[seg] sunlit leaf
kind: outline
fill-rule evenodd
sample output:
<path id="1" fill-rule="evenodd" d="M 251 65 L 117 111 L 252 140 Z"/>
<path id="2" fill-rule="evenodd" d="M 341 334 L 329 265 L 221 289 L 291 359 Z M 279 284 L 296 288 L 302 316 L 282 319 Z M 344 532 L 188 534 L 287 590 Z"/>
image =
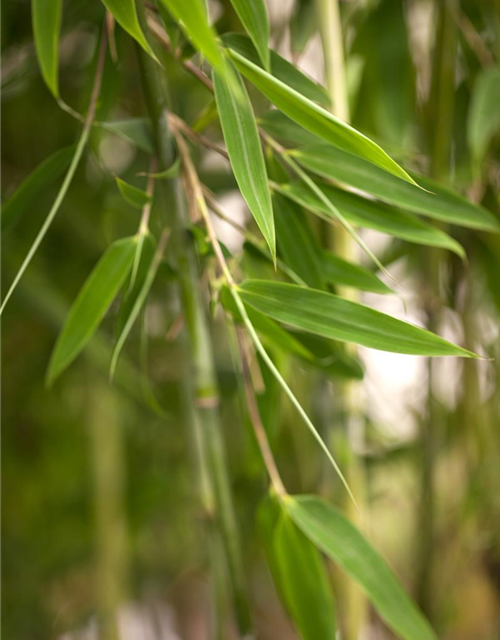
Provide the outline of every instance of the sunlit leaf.
<path id="1" fill-rule="evenodd" d="M 252 107 L 244 86 L 238 75 L 236 80 L 240 88 L 240 98 L 234 94 L 232 87 L 215 71 L 214 78 L 215 95 L 225 141 L 234 174 L 240 190 L 268 245 L 273 256 L 276 252 L 276 242 L 271 198 L 264 158 Z"/>
<path id="2" fill-rule="evenodd" d="M 71 309 L 61 332 L 57 340 L 50 362 L 47 375 L 47 382 L 50 386 L 54 381 L 73 361 L 89 341 L 127 277 L 132 267 L 137 241 L 135 237 L 129 237 L 115 242 L 108 248 L 90 274 L 79 293 Z"/>
<path id="3" fill-rule="evenodd" d="M 147 203 L 151 202 L 151 196 L 147 192 L 128 183 L 117 177 L 115 177 L 116 183 L 121 194 L 126 201 L 134 207 L 141 208 Z"/>
<path id="4" fill-rule="evenodd" d="M 230 0 L 243 25 L 250 37 L 265 68 L 269 70 L 270 62 L 268 43 L 270 30 L 269 19 L 265 0 Z"/>
<path id="5" fill-rule="evenodd" d="M 276 587 L 283 603 L 300 632 L 301 636 L 304 640 L 335 640 L 336 634 L 335 605 L 332 591 L 323 561 L 317 549 L 294 523 L 276 498 L 268 497 L 260 508 L 259 519 L 265 541 L 268 560 Z"/>
<path id="6" fill-rule="evenodd" d="M 59 55 L 59 42 L 62 12 L 62 0 L 32 0 L 32 18 L 35 43 L 37 56 L 45 83 L 55 97 L 59 97 L 58 75 Z"/>
<path id="7" fill-rule="evenodd" d="M 322 336 L 345 342 L 351 342 L 379 350 L 417 355 L 436 356 L 453 356 L 476 357 L 473 353 L 455 345 L 428 331 L 394 318 L 365 306 L 329 293 L 289 284 L 271 281 L 248 280 L 238 287 L 238 294 L 245 303 L 274 319 L 287 325 Z"/>
<path id="8" fill-rule="evenodd" d="M 383 558 L 373 548 L 350 521 L 338 510 L 322 499 L 314 496 L 295 496 L 284 499 L 284 505 L 291 518 L 302 531 L 320 550 L 326 554 L 360 585 L 381 616 L 402 640 L 437 640 L 437 637 L 427 621 L 410 599 Z"/>
<path id="9" fill-rule="evenodd" d="M 264 70 L 236 52 L 230 50 L 230 54 L 238 69 L 274 104 L 287 115 L 308 130 L 334 145 L 359 156 L 393 174 L 404 181 L 414 182 L 411 177 L 374 142 L 324 109 L 268 73 Z"/>
<path id="10" fill-rule="evenodd" d="M 135 0 L 102 0 L 103 3 L 123 29 L 139 43 L 144 50 L 154 58 L 155 56 L 141 28 L 138 18 L 136 9 Z"/>
<path id="11" fill-rule="evenodd" d="M 456 253 L 461 257 L 465 255 L 462 246 L 443 231 L 421 220 L 415 215 L 389 206 L 381 202 L 370 200 L 322 182 L 315 182 L 326 196 L 337 208 L 349 223 L 357 227 L 363 227 L 370 228 L 413 243 L 446 248 Z M 322 200 L 300 181 L 295 181 L 276 186 L 279 192 L 314 212 L 318 212 L 331 217 L 331 212 Z"/>
<path id="12" fill-rule="evenodd" d="M 490 231 L 500 231 L 500 222 L 487 210 L 468 201 L 455 192 L 440 185 L 422 176 L 415 176 L 423 190 L 407 182 L 400 180 L 361 158 L 331 146 L 320 143 L 300 148 L 292 152 L 295 159 L 306 168 L 320 175 L 343 183 L 369 193 L 383 201 L 403 208 L 407 210 L 457 225 Z"/>
<path id="13" fill-rule="evenodd" d="M 1 214 L 1 229 L 3 231 L 18 220 L 22 216 L 43 190 L 59 178 L 68 167 L 75 152 L 75 145 L 58 150 L 43 161 L 19 186 L 7 201 L 2 205 Z"/>

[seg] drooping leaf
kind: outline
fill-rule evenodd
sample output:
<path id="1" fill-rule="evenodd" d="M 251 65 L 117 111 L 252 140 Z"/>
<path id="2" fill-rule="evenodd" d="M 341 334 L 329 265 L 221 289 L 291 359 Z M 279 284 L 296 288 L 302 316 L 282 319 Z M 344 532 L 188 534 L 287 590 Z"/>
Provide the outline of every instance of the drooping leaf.
<path id="1" fill-rule="evenodd" d="M 78 355 L 88 342 L 97 328 L 114 298 L 125 281 L 132 267 L 137 241 L 135 237 L 129 237 L 115 242 L 107 249 L 85 282 L 72 306 L 62 330 L 57 340 L 50 362 L 47 375 L 47 382 L 50 386 L 55 380 L 71 363 Z"/>
<path id="2" fill-rule="evenodd" d="M 270 66 L 270 58 L 268 44 L 270 31 L 269 18 L 266 5 L 264 0 L 230 0 L 243 25 L 254 45 L 265 69 L 269 70 Z"/>
<path id="3" fill-rule="evenodd" d="M 287 497 L 284 501 L 285 508 L 294 522 L 302 531 L 320 550 L 326 554 L 359 584 L 387 624 L 404 640 L 437 640 L 437 637 L 427 621 L 410 599 L 384 560 L 342 513 L 324 500 L 314 496 Z"/>
<path id="4" fill-rule="evenodd" d="M 272 75 L 285 84 L 291 87 L 311 100 L 328 107 L 331 105 L 331 100 L 325 88 L 315 82 L 287 60 L 272 49 L 270 51 L 270 68 Z M 261 66 L 261 62 L 255 48 L 249 38 L 242 34 L 234 33 L 226 33 L 222 38 L 223 43 L 228 47 L 246 58 L 256 65 Z"/>
<path id="5" fill-rule="evenodd" d="M 365 306 L 329 293 L 289 284 L 271 281 L 249 280 L 238 286 L 238 293 L 243 302 L 274 319 L 287 325 L 322 336 L 344 342 L 351 342 L 374 349 L 416 355 L 477 357 L 473 353 L 453 344 L 426 330 L 394 318 Z"/>
<path id="6" fill-rule="evenodd" d="M 319 263 L 324 279 L 329 283 L 336 285 L 342 285 L 352 287 L 360 290 L 383 294 L 392 293 L 392 290 L 372 272 L 364 267 L 344 260 L 332 253 L 327 251 L 323 251 L 320 256 Z"/>
<path id="7" fill-rule="evenodd" d="M 319 289 L 324 287 L 323 275 L 320 268 L 319 261 L 320 250 L 302 210 L 294 204 L 276 193 L 273 197 L 273 204 L 279 253 L 282 258 L 297 275 L 309 286 Z"/>
<path id="8" fill-rule="evenodd" d="M 335 640 L 336 634 L 335 603 L 328 576 L 321 556 L 317 549 L 294 523 L 276 498 L 268 497 L 260 508 L 259 519 L 266 545 L 267 556 L 275 584 L 283 603 L 297 627 L 303 640 Z"/>
<path id="9" fill-rule="evenodd" d="M 26 211 L 44 189 L 61 176 L 70 163 L 75 151 L 75 146 L 73 145 L 59 150 L 54 153 L 43 161 L 19 186 L 7 201 L 2 205 L 1 214 L 1 230 L 3 231 L 20 218 Z"/>
<path id="10" fill-rule="evenodd" d="M 231 86 L 215 71 L 214 76 L 214 84 L 216 100 L 225 141 L 233 171 L 240 190 L 269 247 L 274 258 L 276 254 L 276 242 L 271 198 L 266 169 L 256 123 L 251 104 L 241 78 L 235 74 L 236 80 L 240 88 L 240 97 L 235 95 Z"/>
<path id="11" fill-rule="evenodd" d="M 151 196 L 147 192 L 128 183 L 117 177 L 116 176 L 115 180 L 121 194 L 128 203 L 137 208 L 141 208 L 147 203 L 151 202 Z"/>
<path id="12" fill-rule="evenodd" d="M 198 50 L 203 54 L 216 70 L 223 75 L 227 75 L 227 65 L 221 53 L 217 44 L 215 32 L 209 24 L 202 0 L 171 0 L 160 0 L 180 24 L 189 39 Z"/>
<path id="13" fill-rule="evenodd" d="M 57 99 L 59 96 L 58 76 L 59 56 L 59 42 L 62 12 L 62 0 L 32 0 L 32 18 L 35 43 L 37 56 L 44 81 L 51 92 Z"/>
<path id="14" fill-rule="evenodd" d="M 102 0 L 103 3 L 123 29 L 138 42 L 145 51 L 154 58 L 156 58 L 141 28 L 137 14 L 135 0 Z"/>
<path id="15" fill-rule="evenodd" d="M 488 211 L 479 205 L 473 204 L 455 192 L 436 183 L 422 176 L 415 176 L 423 190 L 411 184 L 400 180 L 361 158 L 328 145 L 321 143 L 300 148 L 292 152 L 293 156 L 304 167 L 320 175 L 343 183 L 369 193 L 383 201 L 432 218 L 461 226 L 489 231 L 500 232 L 500 222 Z"/>
<path id="16" fill-rule="evenodd" d="M 354 226 L 370 228 L 413 243 L 446 248 L 463 257 L 465 253 L 461 245 L 442 230 L 420 220 L 417 216 L 377 201 L 370 200 L 353 193 L 348 192 L 328 184 L 316 181 L 316 183 L 347 220 Z M 275 185 L 279 192 L 312 211 L 331 216 L 330 211 L 322 200 L 300 181 L 295 181 L 280 185 Z"/>
<path id="17" fill-rule="evenodd" d="M 467 139 L 469 148 L 476 162 L 481 162 L 487 150 L 492 137 L 500 131 L 500 111 L 499 107 L 500 85 L 500 65 L 481 70 L 475 82 L 467 120 Z"/>
<path id="18" fill-rule="evenodd" d="M 279 80 L 235 51 L 230 50 L 230 54 L 238 69 L 274 104 L 287 115 L 308 130 L 334 145 L 363 158 L 405 181 L 413 182 L 412 178 L 374 142 L 324 109 Z"/>
<path id="19" fill-rule="evenodd" d="M 104 129 L 119 136 L 147 153 L 153 154 L 155 150 L 153 142 L 150 119 L 146 118 L 133 118 L 124 120 L 108 121 L 102 121 L 97 124 Z"/>

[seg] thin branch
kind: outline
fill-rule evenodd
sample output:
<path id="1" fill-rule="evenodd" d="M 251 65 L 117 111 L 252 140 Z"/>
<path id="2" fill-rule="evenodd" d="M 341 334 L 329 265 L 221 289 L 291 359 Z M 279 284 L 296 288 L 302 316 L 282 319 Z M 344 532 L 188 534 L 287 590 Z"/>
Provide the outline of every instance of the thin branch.
<path id="1" fill-rule="evenodd" d="M 215 152 L 224 158 L 229 162 L 229 156 L 226 150 L 214 143 L 205 136 L 193 130 L 186 122 L 176 115 L 172 113 L 169 113 L 169 121 L 174 123 L 181 132 L 188 138 L 195 143 L 198 143 L 206 148 Z"/>

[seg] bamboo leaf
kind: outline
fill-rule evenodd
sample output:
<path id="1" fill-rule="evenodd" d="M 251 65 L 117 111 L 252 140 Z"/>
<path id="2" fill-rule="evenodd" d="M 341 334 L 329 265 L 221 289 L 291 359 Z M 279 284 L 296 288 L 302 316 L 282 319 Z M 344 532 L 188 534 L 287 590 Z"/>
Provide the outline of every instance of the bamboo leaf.
<path id="1" fill-rule="evenodd" d="M 338 181 L 369 193 L 385 202 L 435 219 L 470 228 L 500 232 L 500 223 L 494 215 L 479 205 L 475 205 L 451 190 L 441 186 L 422 176 L 415 176 L 419 183 L 424 189 L 398 179 L 361 158 L 328 145 L 321 143 L 299 148 L 290 153 L 305 168 L 321 176 Z"/>
<path id="2" fill-rule="evenodd" d="M 235 95 L 231 86 L 215 71 L 214 76 L 214 84 L 216 100 L 225 141 L 234 174 L 242 194 L 267 243 L 274 258 L 276 254 L 276 242 L 271 198 L 264 158 L 252 107 L 241 78 L 236 75 L 236 81 L 240 89 L 241 99 Z"/>
<path id="3" fill-rule="evenodd" d="M 266 553 L 276 587 L 285 606 L 304 640 L 335 640 L 336 634 L 335 608 L 333 595 L 328 576 L 321 556 L 317 549 L 294 523 L 278 501 L 269 496 L 260 508 L 259 521 L 266 541 Z"/>
<path id="4" fill-rule="evenodd" d="M 203 54 L 216 70 L 227 78 L 228 67 L 217 45 L 215 32 L 209 24 L 202 0 L 191 0 L 187 3 L 186 0 L 160 0 L 178 22 L 179 21 L 188 38 L 199 51 Z"/>
<path id="5" fill-rule="evenodd" d="M 306 129 L 334 145 L 363 158 L 405 181 L 413 182 L 412 178 L 374 142 L 324 109 L 268 73 L 236 52 L 230 50 L 230 55 L 240 72 L 248 78 L 273 104 Z"/>
<path id="6" fill-rule="evenodd" d="M 324 500 L 314 496 L 295 496 L 284 499 L 284 505 L 292 520 L 313 543 L 333 560 L 360 585 L 385 621 L 403 640 L 437 640 L 437 637 L 427 621 L 410 599 L 384 560 L 342 513 Z"/>
<path id="7" fill-rule="evenodd" d="M 106 130 L 119 136 L 132 144 L 141 150 L 152 155 L 155 151 L 152 137 L 151 124 L 149 118 L 132 118 L 128 119 L 111 121 L 103 121 L 95 124 Z"/>
<path id="8" fill-rule="evenodd" d="M 243 25 L 250 37 L 260 58 L 265 69 L 269 70 L 270 66 L 270 58 L 268 44 L 270 31 L 269 18 L 266 5 L 264 0 L 230 0 Z"/>
<path id="9" fill-rule="evenodd" d="M 102 0 L 103 3 L 124 30 L 137 41 L 144 50 L 156 60 L 156 57 L 149 44 L 141 28 L 137 14 L 135 0 Z"/>
<path id="10" fill-rule="evenodd" d="M 58 74 L 59 58 L 59 42 L 62 13 L 62 0 L 32 0 L 32 20 L 36 51 L 38 60 L 44 81 L 54 97 L 59 98 Z"/>
<path id="11" fill-rule="evenodd" d="M 75 152 L 75 146 L 71 145 L 57 151 L 43 161 L 19 186 L 9 199 L 2 205 L 1 214 L 1 230 L 3 231 L 16 222 L 17 222 L 44 189 L 58 179 L 68 167 Z"/>
<path id="12" fill-rule="evenodd" d="M 331 100 L 325 88 L 315 82 L 287 60 L 272 49 L 270 51 L 270 68 L 272 75 L 285 84 L 291 87 L 308 98 L 324 106 L 331 107 Z M 256 65 L 262 66 L 257 52 L 251 41 L 247 36 L 237 33 L 229 33 L 223 35 L 222 40 L 224 45 L 235 51 L 249 60 Z"/>
<path id="13" fill-rule="evenodd" d="M 383 294 L 393 293 L 393 291 L 373 273 L 368 269 L 344 260 L 327 251 L 322 251 L 319 258 L 319 263 L 324 279 L 329 283 L 336 285 L 338 284 L 352 287 L 360 290 Z"/>
<path id="14" fill-rule="evenodd" d="M 279 253 L 285 262 L 302 280 L 306 285 L 319 289 L 324 288 L 324 281 L 318 258 L 320 253 L 319 248 L 302 210 L 293 203 L 277 194 L 273 196 L 273 204 Z"/>
<path id="15" fill-rule="evenodd" d="M 474 86 L 467 121 L 467 141 L 475 162 L 481 162 L 485 155 L 489 144 L 494 135 L 500 130 L 500 111 L 499 107 L 500 83 L 500 65 L 482 70 L 478 76 Z"/>
<path id="16" fill-rule="evenodd" d="M 353 226 L 370 228 L 407 241 L 428 246 L 442 247 L 450 250 L 462 257 L 466 254 L 460 244 L 443 231 L 421 220 L 412 214 L 389 206 L 383 203 L 364 198 L 356 194 L 347 192 L 331 185 L 317 181 L 316 183 L 327 197 Z M 332 217 L 330 210 L 321 199 L 299 180 L 274 186 L 279 192 L 312 211 L 321 213 Z"/>
<path id="17" fill-rule="evenodd" d="M 398 353 L 432 356 L 451 356 L 478 357 L 473 353 L 455 345 L 430 332 L 359 304 L 329 293 L 306 288 L 295 285 L 271 281 L 249 280 L 238 286 L 238 293 L 243 302 L 274 319 L 287 325 L 322 336 L 344 342 L 352 342 L 366 347 Z"/>
<path id="18" fill-rule="evenodd" d="M 121 194 L 126 201 L 133 206 L 140 209 L 147 203 L 151 202 L 151 196 L 147 192 L 128 183 L 117 177 L 114 178 Z"/>
<path id="19" fill-rule="evenodd" d="M 72 307 L 56 343 L 49 365 L 47 376 L 47 382 L 50 386 L 60 374 L 71 364 L 88 342 L 99 325 L 111 303 L 126 279 L 133 263 L 136 245 L 136 237 L 129 237 L 115 242 L 107 249 L 85 282 Z"/>

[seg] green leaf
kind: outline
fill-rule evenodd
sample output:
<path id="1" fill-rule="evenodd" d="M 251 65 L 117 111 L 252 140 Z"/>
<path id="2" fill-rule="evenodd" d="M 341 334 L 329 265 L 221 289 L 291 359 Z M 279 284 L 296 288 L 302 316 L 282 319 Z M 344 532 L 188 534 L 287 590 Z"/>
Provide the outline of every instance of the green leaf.
<path id="1" fill-rule="evenodd" d="M 500 65 L 481 70 L 474 85 L 467 121 L 467 141 L 475 162 L 481 162 L 486 154 L 490 141 L 500 129 L 500 111 L 499 107 L 500 85 Z"/>
<path id="2" fill-rule="evenodd" d="M 137 208 L 141 208 L 147 203 L 151 202 L 151 196 L 143 190 L 136 187 L 128 183 L 117 177 L 114 178 L 121 194 L 128 203 Z"/>
<path id="3" fill-rule="evenodd" d="M 160 0 L 180 24 L 187 36 L 196 48 L 203 54 L 216 70 L 223 75 L 227 75 L 228 70 L 227 65 L 219 49 L 216 39 L 216 34 L 208 22 L 206 12 L 201 0 Z"/>
<path id="4" fill-rule="evenodd" d="M 48 88 L 55 97 L 59 99 L 58 73 L 59 57 L 59 42 L 62 13 L 62 0 L 32 0 L 32 19 L 36 51 L 43 78 Z"/>
<path id="5" fill-rule="evenodd" d="M 303 211 L 292 202 L 277 194 L 273 198 L 273 204 L 279 253 L 285 262 L 302 280 L 306 285 L 319 289 L 324 288 L 324 281 L 319 262 L 320 251 Z"/>
<path id="6" fill-rule="evenodd" d="M 424 189 L 419 188 L 407 182 L 400 180 L 359 157 L 322 143 L 317 143 L 290 152 L 302 166 L 320 175 L 362 190 L 373 195 L 383 201 L 432 218 L 461 226 L 489 231 L 500 232 L 500 222 L 487 210 L 466 200 L 455 192 L 439 185 L 427 178 L 413 174 Z"/>
<path id="7" fill-rule="evenodd" d="M 9 199 L 2 205 L 1 214 L 1 230 L 3 231 L 20 218 L 26 211 L 44 189 L 60 177 L 69 165 L 74 154 L 76 146 L 72 145 L 57 151 L 43 161 L 19 186 Z"/>
<path id="8" fill-rule="evenodd" d="M 284 505 L 292 520 L 313 543 L 333 560 L 360 585 L 381 616 L 398 636 L 404 640 L 437 640 L 437 637 L 427 621 L 410 599 L 384 560 L 341 512 L 322 499 L 312 496 L 285 497 Z"/>
<path id="9" fill-rule="evenodd" d="M 393 291 L 373 273 L 367 268 L 346 261 L 327 251 L 323 251 L 320 255 L 319 262 L 323 277 L 327 282 L 336 285 L 343 285 L 366 291 L 383 294 L 393 293 Z"/>
<path id="10" fill-rule="evenodd" d="M 274 108 L 269 110 L 258 118 L 258 122 L 267 133 L 287 146 L 296 147 L 298 146 L 317 143 L 320 139 L 312 133 L 292 120 L 279 110 Z"/>
<path id="11" fill-rule="evenodd" d="M 270 67 L 272 75 L 285 84 L 291 87 L 306 97 L 327 107 L 331 107 L 331 100 L 325 88 L 315 82 L 287 60 L 273 50 L 270 50 Z M 223 35 L 222 40 L 225 45 L 246 58 L 256 65 L 262 66 L 259 58 L 258 54 L 249 38 L 242 34 L 232 33 L 228 33 Z"/>
<path id="12" fill-rule="evenodd" d="M 237 291 L 243 302 L 274 319 L 287 325 L 322 336 L 344 342 L 351 342 L 371 348 L 398 353 L 432 356 L 451 356 L 478 357 L 473 353 L 450 343 L 435 334 L 367 307 L 332 294 L 289 284 L 270 281 L 248 280 L 238 287 Z"/>
<path id="13" fill-rule="evenodd" d="M 269 247 L 274 258 L 276 254 L 276 242 L 272 206 L 267 174 L 263 154 L 256 123 L 248 95 L 239 75 L 235 75 L 237 83 L 240 89 L 241 99 L 235 95 L 231 86 L 217 73 L 213 73 L 216 100 L 225 141 L 233 171 L 240 190 Z"/>
<path id="14" fill-rule="evenodd" d="M 100 122 L 95 124 L 106 130 L 119 136 L 145 152 L 151 154 L 155 152 L 151 128 L 151 122 L 149 118 L 132 118 L 121 120 Z"/>
<path id="15" fill-rule="evenodd" d="M 136 10 L 135 0 L 102 0 L 103 3 L 123 29 L 138 42 L 145 51 L 155 59 L 156 57 L 149 44 L 141 28 L 138 18 Z"/>
<path id="16" fill-rule="evenodd" d="M 308 130 L 334 145 L 362 157 L 405 181 L 413 182 L 412 178 L 374 142 L 324 109 L 268 73 L 236 52 L 230 50 L 230 55 L 239 70 L 274 104 L 287 115 Z"/>
<path id="17" fill-rule="evenodd" d="M 133 236 L 115 242 L 107 249 L 85 282 L 72 306 L 62 330 L 57 340 L 50 362 L 47 375 L 47 382 L 50 386 L 55 380 L 74 360 L 89 341 L 127 277 L 133 263 L 137 239 Z"/>
<path id="18" fill-rule="evenodd" d="M 269 497 L 260 508 L 259 519 L 266 545 L 266 553 L 276 587 L 283 602 L 304 640 L 335 640 L 336 634 L 335 608 L 333 595 L 328 576 L 321 556 L 317 549 L 295 524 L 277 500 Z"/>
<path id="19" fill-rule="evenodd" d="M 446 248 L 463 257 L 465 253 L 461 245 L 442 230 L 422 221 L 417 217 L 407 212 L 387 206 L 383 203 L 364 198 L 356 194 L 347 192 L 325 183 L 316 182 L 326 196 L 351 224 L 358 227 L 370 228 L 413 243 Z M 281 185 L 274 185 L 278 191 L 313 212 L 318 212 L 328 216 L 333 217 L 330 210 L 321 199 L 299 180 Z"/>
<path id="20" fill-rule="evenodd" d="M 268 43 L 270 32 L 269 18 L 266 5 L 264 0 L 230 0 L 243 25 L 250 37 L 256 49 L 265 69 L 269 70 L 270 64 L 270 59 Z"/>

